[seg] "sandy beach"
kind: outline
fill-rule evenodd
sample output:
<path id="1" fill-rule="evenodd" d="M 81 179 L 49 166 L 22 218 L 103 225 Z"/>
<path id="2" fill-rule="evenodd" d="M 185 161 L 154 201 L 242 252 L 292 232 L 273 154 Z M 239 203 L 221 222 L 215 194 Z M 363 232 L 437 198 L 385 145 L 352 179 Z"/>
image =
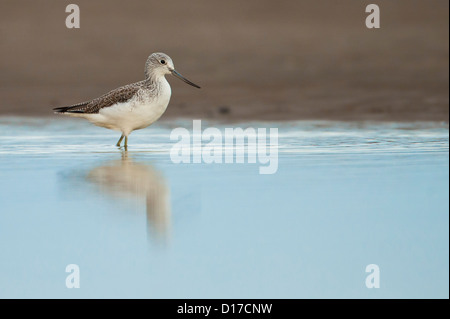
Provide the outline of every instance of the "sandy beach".
<path id="1" fill-rule="evenodd" d="M 370 30 L 365 27 L 365 6 L 371 2 L 358 0 L 332 1 L 229 1 L 225 3 L 213 1 L 167 1 L 161 2 L 139 1 L 77 1 L 81 11 L 81 29 L 67 29 L 65 25 L 67 1 L 2 1 L 0 13 L 0 40 L 2 51 L 0 62 L 0 115 L 34 115 L 53 116 L 51 108 L 91 99 L 119 86 L 143 79 L 144 62 L 150 53 L 160 50 L 170 55 L 181 73 L 202 86 L 202 90 L 196 90 L 173 78 L 169 78 L 173 91 L 172 100 L 163 118 L 198 118 L 230 121 L 324 119 L 329 120 L 448 121 L 449 113 L 448 1 L 377 1 L 381 11 L 381 29 Z"/>

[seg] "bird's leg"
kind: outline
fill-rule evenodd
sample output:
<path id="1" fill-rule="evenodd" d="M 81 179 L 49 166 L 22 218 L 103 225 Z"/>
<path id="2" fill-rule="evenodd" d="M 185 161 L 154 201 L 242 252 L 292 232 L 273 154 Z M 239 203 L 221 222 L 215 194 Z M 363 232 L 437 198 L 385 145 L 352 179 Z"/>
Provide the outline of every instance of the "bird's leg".
<path id="1" fill-rule="evenodd" d="M 125 150 L 127 150 L 128 142 L 128 136 L 125 136 L 125 140 L 124 144 Z"/>
<path id="2" fill-rule="evenodd" d="M 122 134 L 119 140 L 116 145 L 118 147 L 120 147 L 120 145 L 124 137 L 124 135 Z"/>

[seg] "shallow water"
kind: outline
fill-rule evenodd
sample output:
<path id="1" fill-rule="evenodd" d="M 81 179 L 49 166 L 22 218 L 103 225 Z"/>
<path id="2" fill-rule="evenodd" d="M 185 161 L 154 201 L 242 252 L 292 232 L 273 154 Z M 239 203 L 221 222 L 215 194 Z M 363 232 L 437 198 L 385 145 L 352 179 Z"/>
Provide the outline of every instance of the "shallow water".
<path id="1" fill-rule="evenodd" d="M 168 139 L 172 128 L 180 126 L 192 129 L 192 121 L 165 122 L 131 134 L 127 153 L 113 146 L 120 135 L 75 119 L 40 119 L 0 117 L 0 297 L 43 298 L 119 297 L 144 298 L 449 298 L 449 131 L 446 123 L 345 123 L 329 122 L 239 123 L 240 127 L 279 127 L 279 160 L 277 174 L 258 175 L 258 164 L 173 164 L 168 153 L 175 142 Z M 80 289 L 68 289 L 65 284 L 67 264 L 77 264 L 80 268 Z M 368 264 L 377 264 L 380 269 L 380 289 L 368 289 L 365 284 Z M 214 124 L 203 122 L 203 128 Z"/>

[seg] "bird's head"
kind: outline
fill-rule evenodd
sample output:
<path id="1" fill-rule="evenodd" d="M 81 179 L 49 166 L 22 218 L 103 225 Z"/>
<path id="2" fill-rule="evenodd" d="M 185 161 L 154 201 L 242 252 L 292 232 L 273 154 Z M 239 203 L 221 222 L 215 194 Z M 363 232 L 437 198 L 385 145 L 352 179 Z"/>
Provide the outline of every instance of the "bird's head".
<path id="1" fill-rule="evenodd" d="M 163 53 L 152 53 L 148 58 L 145 67 L 145 72 L 146 78 L 159 77 L 163 76 L 167 74 L 171 74 L 189 84 L 197 88 L 201 88 L 199 86 L 192 82 L 187 79 L 176 71 L 172 60 L 167 54 Z"/>

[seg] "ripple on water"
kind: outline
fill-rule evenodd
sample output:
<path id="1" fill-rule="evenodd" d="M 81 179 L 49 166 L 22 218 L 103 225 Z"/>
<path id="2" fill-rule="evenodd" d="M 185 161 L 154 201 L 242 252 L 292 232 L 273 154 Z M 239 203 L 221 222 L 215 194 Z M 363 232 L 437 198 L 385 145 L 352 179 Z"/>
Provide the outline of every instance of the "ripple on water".
<path id="1" fill-rule="evenodd" d="M 259 122 L 239 123 L 232 125 L 217 124 L 203 121 L 202 129 L 212 126 L 219 128 L 224 135 L 224 128 L 229 127 L 278 128 L 279 154 L 301 154 L 340 153 L 349 154 L 353 153 L 412 152 L 431 152 L 448 151 L 449 139 L 448 124 L 435 122 L 391 123 L 345 122 L 319 121 L 301 121 L 277 123 Z M 0 119 L 0 154 L 18 154 L 29 155 L 33 154 L 84 153 L 101 152 L 99 153 L 118 152 L 114 145 L 120 134 L 115 132 L 96 127 L 86 122 L 77 119 L 57 118 L 38 118 L 4 117 Z M 156 156 L 169 154 L 171 148 L 177 141 L 170 141 L 170 132 L 175 127 L 185 127 L 192 133 L 192 122 L 179 120 L 158 123 L 150 128 L 134 132 L 130 137 L 130 151 L 137 152 L 150 152 Z M 199 148 L 194 147 L 191 152 L 198 152 Z"/>

